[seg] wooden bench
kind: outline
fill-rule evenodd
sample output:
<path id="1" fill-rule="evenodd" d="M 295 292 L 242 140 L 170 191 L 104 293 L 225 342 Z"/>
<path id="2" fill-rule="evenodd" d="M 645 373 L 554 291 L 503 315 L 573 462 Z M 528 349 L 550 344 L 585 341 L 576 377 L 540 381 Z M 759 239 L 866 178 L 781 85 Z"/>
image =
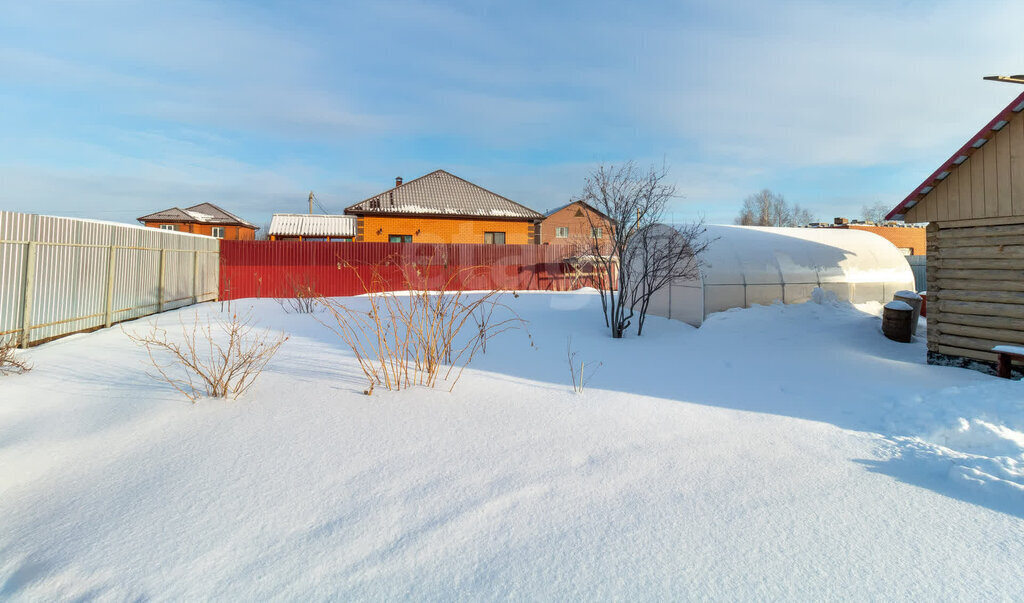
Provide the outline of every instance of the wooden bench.
<path id="1" fill-rule="evenodd" d="M 1007 379 L 1011 377 L 1011 364 L 1013 360 L 1024 361 L 1024 347 L 1020 346 L 1003 345 L 999 345 L 992 348 L 992 351 L 998 355 L 998 369 L 997 367 L 998 376 Z"/>

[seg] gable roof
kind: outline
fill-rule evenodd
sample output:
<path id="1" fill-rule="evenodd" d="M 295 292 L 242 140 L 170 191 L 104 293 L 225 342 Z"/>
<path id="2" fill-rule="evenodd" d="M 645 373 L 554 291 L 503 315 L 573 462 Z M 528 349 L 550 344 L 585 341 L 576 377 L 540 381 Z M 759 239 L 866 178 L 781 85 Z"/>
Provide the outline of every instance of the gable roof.
<path id="1" fill-rule="evenodd" d="M 251 228 L 258 231 L 258 227 L 211 203 L 201 203 L 185 209 L 174 207 L 138 218 L 139 222 L 167 222 L 200 223 L 235 225 Z"/>
<path id="2" fill-rule="evenodd" d="M 915 206 L 934 189 L 936 185 L 961 165 L 979 148 L 983 146 L 999 131 L 1005 127 L 1024 110 L 1024 93 L 1021 93 L 961 147 L 902 201 L 886 215 L 886 219 L 902 219 L 907 210 Z"/>
<path id="3" fill-rule="evenodd" d="M 562 210 L 573 205 L 578 204 L 588 209 L 592 212 L 611 222 L 613 221 L 604 213 L 582 200 L 576 200 L 550 210 L 545 213 L 545 217 L 549 217 Z"/>
<path id="4" fill-rule="evenodd" d="M 390 189 L 346 208 L 345 213 L 358 215 L 371 214 L 383 214 L 485 218 L 505 220 L 538 220 L 544 218 L 541 214 L 522 205 L 442 170 L 437 170 Z"/>
<path id="5" fill-rule="evenodd" d="M 274 214 L 269 228 L 268 235 L 277 236 L 343 237 L 355 237 L 357 229 L 357 217 L 349 215 L 280 214 Z"/>

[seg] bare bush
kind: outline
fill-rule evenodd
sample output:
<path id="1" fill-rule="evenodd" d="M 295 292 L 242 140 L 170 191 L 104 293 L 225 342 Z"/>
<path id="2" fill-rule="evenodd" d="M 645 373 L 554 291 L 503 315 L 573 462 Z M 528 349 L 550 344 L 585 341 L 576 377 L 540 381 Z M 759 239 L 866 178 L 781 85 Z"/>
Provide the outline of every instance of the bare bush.
<path id="1" fill-rule="evenodd" d="M 598 362 L 595 367 L 592 363 L 592 369 L 589 374 L 585 374 L 586 362 L 582 361 L 577 362 L 577 353 L 572 346 L 572 339 L 571 336 L 567 338 L 567 357 L 572 385 L 575 393 L 583 393 L 586 386 L 597 371 L 604 363 Z"/>
<path id="2" fill-rule="evenodd" d="M 288 283 L 292 291 L 292 296 L 287 298 L 281 298 L 275 299 L 286 313 L 307 314 L 313 313 L 317 309 L 318 303 L 314 279 L 309 274 L 299 279 L 289 276 Z"/>
<path id="3" fill-rule="evenodd" d="M 345 267 L 354 270 L 366 293 L 369 310 L 356 309 L 335 298 L 318 298 L 330 317 L 320 321 L 335 333 L 352 351 L 369 384 L 368 395 L 378 384 L 388 390 L 401 390 L 416 385 L 435 387 L 439 380 L 450 381 L 449 392 L 453 389 L 463 371 L 478 351 L 484 352 L 488 340 L 505 331 L 526 326 L 526 322 L 500 300 L 503 290 L 467 295 L 461 290 L 460 284 L 467 272 L 477 268 L 462 269 L 432 284 L 431 262 L 419 266 L 401 265 L 400 269 L 407 291 L 389 291 L 383 269 L 387 264 L 369 266 L 370 276 L 367 281 L 351 264 Z"/>
<path id="4" fill-rule="evenodd" d="M 0 375 L 19 374 L 30 371 L 32 367 L 28 362 L 17 357 L 17 353 L 18 343 L 17 339 L 11 338 L 7 340 L 0 340 Z"/>
<path id="5" fill-rule="evenodd" d="M 167 331 L 154 324 L 148 333 L 124 332 L 133 342 L 146 349 L 150 360 L 159 374 L 153 377 L 165 381 L 194 402 L 203 396 L 235 399 L 249 388 L 288 337 L 283 332 L 275 334 L 267 330 L 257 332 L 249 315 L 240 317 L 233 313 L 229 319 L 217 319 L 212 323 L 200 324 L 197 312 L 192 323 L 187 324 L 179 318 L 181 337 L 177 340 L 169 338 Z M 162 356 L 167 359 L 162 362 L 157 356 Z"/>

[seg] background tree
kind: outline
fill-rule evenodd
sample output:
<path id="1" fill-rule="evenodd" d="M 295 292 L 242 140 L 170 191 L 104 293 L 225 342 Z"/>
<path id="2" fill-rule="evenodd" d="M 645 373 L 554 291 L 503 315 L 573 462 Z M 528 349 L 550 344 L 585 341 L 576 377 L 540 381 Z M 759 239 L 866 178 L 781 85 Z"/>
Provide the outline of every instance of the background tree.
<path id="1" fill-rule="evenodd" d="M 769 226 L 784 227 L 803 226 L 815 220 L 810 211 L 797 204 L 790 205 L 782 196 L 764 188 L 759 192 L 749 196 L 744 200 L 741 210 L 734 222 L 739 225 L 752 226 Z"/>
<path id="2" fill-rule="evenodd" d="M 889 213 L 890 207 L 882 203 L 876 203 L 870 206 L 864 205 L 861 210 L 861 216 L 864 221 L 868 221 L 876 223 L 885 223 L 885 216 Z"/>
<path id="3" fill-rule="evenodd" d="M 708 245 L 700 239 L 705 232 L 703 222 L 674 229 L 661 224 L 668 203 L 675 195 L 675 186 L 666 182 L 667 168 L 642 170 L 631 161 L 619 166 L 599 166 L 586 179 L 582 200 L 609 218 L 614 225 L 607 237 L 591 236 L 588 261 L 592 261 L 601 278 L 595 279 L 600 293 L 606 326 L 610 328 L 613 338 L 622 338 L 633 319 L 639 312 L 638 336 L 641 332 L 651 296 L 676 278 L 692 277 L 699 268 L 699 255 Z M 592 233 L 599 224 L 591 224 Z"/>

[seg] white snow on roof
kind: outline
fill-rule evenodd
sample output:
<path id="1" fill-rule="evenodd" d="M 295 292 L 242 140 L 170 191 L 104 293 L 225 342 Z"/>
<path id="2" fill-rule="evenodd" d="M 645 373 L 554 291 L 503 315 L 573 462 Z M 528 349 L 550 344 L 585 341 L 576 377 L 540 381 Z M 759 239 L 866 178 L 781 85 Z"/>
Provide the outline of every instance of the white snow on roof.
<path id="1" fill-rule="evenodd" d="M 342 215 L 288 214 L 274 214 L 271 223 L 268 235 L 276 236 L 342 237 L 356 237 L 357 220 L 356 216 Z"/>
<path id="2" fill-rule="evenodd" d="M 214 216 L 207 214 L 190 210 L 181 210 L 183 211 L 196 220 L 200 222 L 207 222 L 213 220 Z"/>

